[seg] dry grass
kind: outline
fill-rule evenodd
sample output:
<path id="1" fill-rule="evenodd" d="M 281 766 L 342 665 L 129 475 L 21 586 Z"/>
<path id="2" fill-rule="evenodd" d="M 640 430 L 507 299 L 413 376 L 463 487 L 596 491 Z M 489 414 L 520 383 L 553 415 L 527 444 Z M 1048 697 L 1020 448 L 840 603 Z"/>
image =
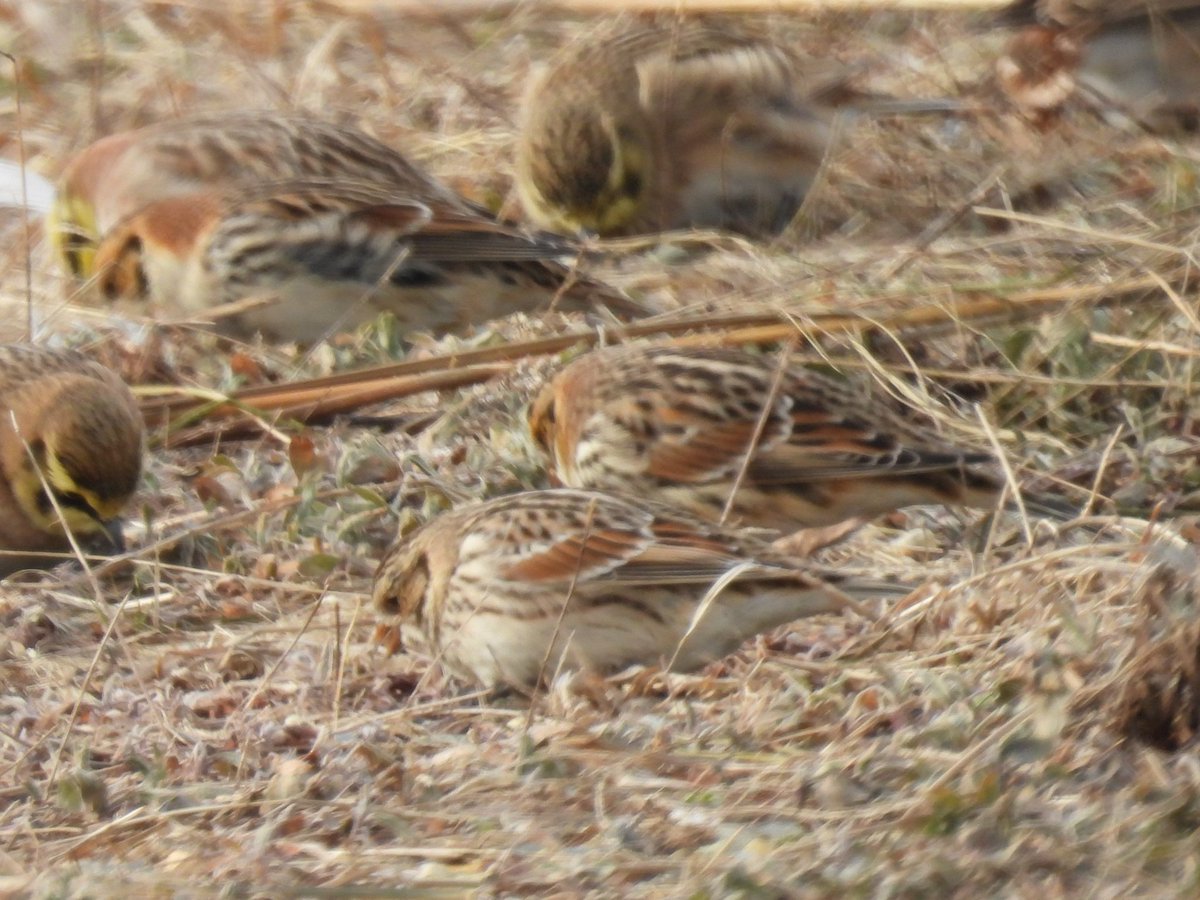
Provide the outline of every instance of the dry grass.
<path id="1" fill-rule="evenodd" d="M 871 622 L 850 616 L 797 622 L 693 677 L 634 672 L 601 683 L 560 683 L 534 703 L 465 693 L 422 658 L 385 655 L 364 600 L 375 560 L 394 534 L 459 501 L 545 483 L 520 417 L 554 356 L 514 360 L 484 384 L 406 397 L 365 415 L 307 428 L 267 415 L 249 439 L 168 449 L 160 427 L 135 519 L 133 559 L 83 578 L 70 566 L 0 587 L 0 892 L 41 897 L 210 895 L 279 896 L 320 885 L 347 897 L 420 887 L 422 895 L 837 896 L 1194 896 L 1198 888 L 1200 628 L 1195 569 L 1200 532 L 1183 514 L 1196 503 L 1194 216 L 1199 162 L 1194 141 L 1159 139 L 1077 108 L 1043 131 L 1002 110 L 944 119 L 850 120 L 803 224 L 771 246 L 704 237 L 608 248 L 588 268 L 680 315 L 761 314 L 811 337 L 810 356 L 870 377 L 928 407 L 960 441 L 987 446 L 993 435 L 1029 485 L 1061 492 L 1097 517 L 1058 527 L 1005 514 L 988 523 L 934 509 L 889 517 L 825 553 L 829 560 L 927 581 L 927 587 Z M 3 73 L 3 135 L 22 133 L 32 164 L 48 175 L 95 136 L 181 112 L 238 107 L 300 109 L 363 125 L 483 202 L 509 207 L 514 105 L 531 65 L 588 21 L 549 17 L 523 5 L 477 19 L 415 19 L 317 2 L 217 5 L 129 0 L 0 2 L 0 42 L 19 58 L 25 117 L 18 123 L 11 77 Z M 139 382 L 165 381 L 217 390 L 386 362 L 403 346 L 386 323 L 303 358 L 287 348 L 229 347 L 189 328 L 153 328 L 80 306 L 38 245 L 31 280 L 41 339 L 88 345 Z M 977 19 L 895 13 L 777 20 L 779 32 L 863 71 L 864 85 L 906 96 L 957 94 L 995 103 L 985 81 L 1000 38 Z M 501 322 L 468 340 L 416 340 L 422 358 L 552 335 L 564 322 Z M 9 218 L 1 275 L 11 337 L 21 335 L 26 294 L 20 223 Z M 822 327 L 832 313 L 865 317 L 876 328 Z M 1157 512 L 1117 518 L 1114 505 Z"/>

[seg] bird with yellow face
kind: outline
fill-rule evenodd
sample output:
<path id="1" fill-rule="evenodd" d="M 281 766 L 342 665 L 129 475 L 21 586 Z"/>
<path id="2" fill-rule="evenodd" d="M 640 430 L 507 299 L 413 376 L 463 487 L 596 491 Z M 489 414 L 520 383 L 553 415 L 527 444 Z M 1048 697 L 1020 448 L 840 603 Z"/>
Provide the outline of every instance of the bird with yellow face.
<path id="1" fill-rule="evenodd" d="M 24 344 L 0 345 L 0 577 L 25 568 L 50 566 L 70 550 L 69 531 L 84 549 L 123 550 L 120 515 L 138 486 L 142 466 L 144 425 L 132 393 L 116 374 L 77 352 L 52 350 Z"/>
<path id="2" fill-rule="evenodd" d="M 253 300 L 248 309 L 221 318 L 221 329 L 236 335 L 310 344 L 390 313 L 404 332 L 463 333 L 480 324 L 518 312 L 604 310 L 629 318 L 647 310 L 611 287 L 578 275 L 557 258 L 572 251 L 571 242 L 549 235 L 531 235 L 458 206 L 425 199 L 375 183 L 336 179 L 273 181 L 226 191 L 208 190 L 168 197 L 148 204 L 106 232 L 96 251 L 96 281 L 104 300 L 200 318 L 216 308 Z"/>
<path id="3" fill-rule="evenodd" d="M 305 116 L 245 112 L 194 116 L 109 135 L 89 145 L 68 162 L 58 182 L 57 198 L 47 219 L 47 231 L 56 254 L 66 269 L 82 279 L 93 276 L 95 243 L 115 225 L 149 203 L 170 197 L 288 178 L 340 178 L 384 184 L 418 199 L 479 213 L 480 209 L 438 182 L 395 149 L 357 129 Z"/>
<path id="4" fill-rule="evenodd" d="M 607 236 L 654 232 L 685 227 L 720 228 L 751 234 L 778 232 L 792 219 L 810 187 L 831 139 L 829 115 L 812 100 L 818 86 L 795 53 L 767 37 L 741 29 L 691 20 L 620 23 L 607 32 L 590 33 L 561 51 L 525 96 L 517 159 L 517 185 L 526 211 L 540 226 L 570 232 L 581 230 Z"/>

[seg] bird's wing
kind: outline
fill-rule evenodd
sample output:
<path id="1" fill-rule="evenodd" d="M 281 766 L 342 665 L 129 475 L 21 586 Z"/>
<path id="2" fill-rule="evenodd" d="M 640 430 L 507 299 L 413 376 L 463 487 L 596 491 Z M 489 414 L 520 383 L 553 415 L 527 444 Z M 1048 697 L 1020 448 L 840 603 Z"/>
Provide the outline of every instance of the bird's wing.
<path id="1" fill-rule="evenodd" d="M 755 546 L 753 539 L 682 517 L 666 509 L 586 492 L 548 492 L 548 502 L 554 502 L 556 494 L 590 498 L 582 502 L 575 500 L 567 510 L 555 510 L 548 506 L 536 518 L 538 525 L 530 529 L 528 499 L 520 510 L 527 517 L 508 524 L 503 545 L 507 556 L 501 567 L 502 576 L 514 581 L 555 582 L 588 594 L 627 584 L 710 583 L 742 562 L 754 570 L 781 576 L 794 574 L 790 568 L 758 563 L 752 553 Z M 536 539 L 513 542 L 514 535 L 525 535 L 536 534 Z"/>

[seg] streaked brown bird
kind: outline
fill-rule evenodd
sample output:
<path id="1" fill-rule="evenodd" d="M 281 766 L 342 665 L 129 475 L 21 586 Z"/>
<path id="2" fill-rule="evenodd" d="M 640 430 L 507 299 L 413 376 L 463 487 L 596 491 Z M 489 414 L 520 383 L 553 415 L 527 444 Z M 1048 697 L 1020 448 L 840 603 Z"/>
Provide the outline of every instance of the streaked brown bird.
<path id="1" fill-rule="evenodd" d="M 749 637 L 789 621 L 854 605 L 853 596 L 878 596 L 908 591 L 892 582 L 849 578 L 799 565 L 751 533 L 715 526 L 651 502 L 593 492 L 562 489 L 522 493 L 464 507 L 444 514 L 398 541 L 382 561 L 375 578 L 374 602 L 381 615 L 397 617 L 450 672 L 488 687 L 530 688 L 564 668 L 606 673 L 634 664 L 663 664 L 678 670 L 692 670 L 729 653 Z"/>
<path id="2" fill-rule="evenodd" d="M 927 426 L 903 416 L 890 404 L 852 385 L 794 364 L 780 374 L 778 360 L 735 349 L 678 348 L 651 344 L 631 344 L 589 352 L 571 362 L 546 384 L 531 407 L 529 421 L 534 439 L 550 457 L 552 472 L 563 485 L 658 499 L 712 521 L 720 518 L 732 493 L 732 519 L 745 524 L 788 531 L 882 513 L 909 505 L 947 503 L 989 508 L 995 505 L 1002 485 L 991 475 L 973 467 L 994 462 L 992 455 L 957 448 Z M 744 477 L 734 495 L 735 482 L 744 466 Z"/>
<path id="3" fill-rule="evenodd" d="M 57 198 L 46 225 L 57 254 L 66 268 L 83 279 L 94 274 L 92 258 L 96 241 L 109 229 L 148 203 L 177 195 L 292 178 L 339 178 L 382 183 L 414 199 L 475 212 L 481 211 L 430 176 L 397 151 L 357 129 L 299 115 L 283 115 L 265 112 L 209 114 L 165 122 L 104 137 L 79 152 L 68 164 L 59 179 Z"/>
<path id="4" fill-rule="evenodd" d="M 607 309 L 623 317 L 643 313 L 646 309 L 613 289 L 575 274 L 557 259 L 573 250 L 569 241 L 548 235 L 530 235 L 455 205 L 442 204 L 376 183 L 304 179 L 177 195 L 148 204 L 109 230 L 96 252 L 97 288 L 107 301 L 152 305 L 156 310 L 201 317 L 215 308 L 240 301 L 262 301 L 220 321 L 224 330 L 243 337 L 259 333 L 271 339 L 310 343 L 391 312 L 405 331 L 458 332 L 515 312 Z"/>
<path id="5" fill-rule="evenodd" d="M 131 392 L 116 374 L 78 353 L 20 344 L 0 345 L 0 576 L 25 568 L 50 566 L 70 549 L 67 528 L 85 548 L 123 549 L 119 516 L 138 486 L 143 456 L 143 420 Z"/>
<path id="6" fill-rule="evenodd" d="M 559 53 L 529 89 L 524 101 L 517 157 L 517 186 L 527 213 L 541 226 L 561 231 L 621 235 L 690 227 L 728 229 L 754 235 L 779 231 L 793 218 L 813 181 L 830 139 L 829 116 L 813 105 L 819 87 L 799 56 L 766 36 L 738 28 L 689 20 L 619 25 L 607 31 L 589 32 Z"/>
<path id="7" fill-rule="evenodd" d="M 1001 89 L 1020 110 L 1034 118 L 1056 113 L 1076 91 L 1076 74 L 1082 55 L 1082 49 L 1077 38 L 1062 28 L 1035 24 L 1024 27 L 1010 39 L 1004 54 L 996 61 L 996 76 Z"/>
<path id="8" fill-rule="evenodd" d="M 1183 123 L 1194 128 L 1198 109 L 1197 92 L 1200 87 L 1200 3 L 1195 0 L 1020 0 L 1006 10 L 1005 21 L 1028 26 L 1014 36 L 1005 55 L 996 64 L 1000 83 L 1019 105 L 1035 109 L 1049 109 L 1048 99 L 1062 95 L 1059 105 L 1071 93 L 1064 88 L 1081 86 L 1092 98 L 1154 128 Z"/>

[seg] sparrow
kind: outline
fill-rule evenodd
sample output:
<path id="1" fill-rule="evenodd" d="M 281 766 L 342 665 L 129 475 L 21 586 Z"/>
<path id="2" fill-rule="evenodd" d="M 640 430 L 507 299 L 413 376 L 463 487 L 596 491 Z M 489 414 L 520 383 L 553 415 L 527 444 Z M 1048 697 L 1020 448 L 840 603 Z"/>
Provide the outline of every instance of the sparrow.
<path id="1" fill-rule="evenodd" d="M 1154 128 L 1174 122 L 1194 122 L 1197 112 L 1196 87 L 1200 82 L 1200 3 L 1195 0 L 1020 0 L 1005 11 L 1005 22 L 1027 25 L 1012 38 L 1006 52 L 997 63 L 998 81 L 1019 106 L 1046 109 L 1046 98 L 1063 93 L 1065 85 L 1083 87 L 1091 97 Z"/>
<path id="2" fill-rule="evenodd" d="M 51 350 L 27 344 L 0 345 L 0 577 L 25 568 L 50 566 L 58 561 L 53 555 L 70 551 L 68 529 L 82 546 L 124 550 L 119 515 L 138 487 L 143 457 L 143 419 L 130 390 L 115 373 L 77 352 Z"/>
<path id="3" fill-rule="evenodd" d="M 572 361 L 545 384 L 529 410 L 529 426 L 534 440 L 548 455 L 553 477 L 562 485 L 657 499 L 709 520 L 720 520 L 732 494 L 731 513 L 740 524 L 789 531 L 884 513 L 909 505 L 944 503 L 993 508 L 1003 484 L 973 467 L 994 462 L 993 455 L 956 448 L 930 428 L 910 419 L 858 387 L 799 365 L 789 365 L 780 373 L 778 360 L 735 349 L 685 348 L 648 344 L 628 344 L 589 352 Z"/>
<path id="4" fill-rule="evenodd" d="M 654 232 L 677 228 L 721 228 L 757 236 L 780 231 L 791 221 L 810 187 L 831 139 L 830 118 L 813 104 L 800 60 L 790 49 L 751 32 L 690 19 L 620 25 L 604 34 L 589 33 L 560 52 L 529 88 L 523 101 L 516 165 L 516 186 L 526 212 L 540 226 L 564 232 L 586 231 L 606 236 Z"/>
<path id="5" fill-rule="evenodd" d="M 79 152 L 66 166 L 58 182 L 56 199 L 47 220 L 47 231 L 59 259 L 68 270 L 82 279 L 92 276 L 95 242 L 117 223 L 152 201 L 207 189 L 221 189 L 289 178 L 340 178 L 383 183 L 416 199 L 483 214 L 481 209 L 438 182 L 397 151 L 357 129 L 304 116 L 259 112 L 204 115 L 161 123 L 104 137 Z"/>
<path id="6" fill-rule="evenodd" d="M 694 670 L 733 651 L 749 637 L 795 619 L 857 606 L 853 596 L 879 596 L 909 590 L 891 582 L 852 578 L 798 564 L 751 532 L 715 526 L 653 502 L 589 491 L 560 489 L 526 492 L 454 509 L 403 537 L 385 555 L 374 578 L 373 599 L 378 614 L 396 619 L 453 674 L 490 688 L 530 689 L 565 668 L 606 674 L 634 664 L 660 664 L 679 671 Z"/>
<path id="7" fill-rule="evenodd" d="M 103 299 L 201 317 L 220 306 L 247 300 L 246 309 L 220 320 L 226 333 L 310 344 L 390 312 L 404 329 L 440 333 L 466 331 L 472 326 L 516 312 L 605 308 L 618 315 L 634 316 L 646 309 L 613 289 L 578 276 L 556 259 L 572 251 L 572 243 L 551 235 L 531 235 L 457 206 L 417 197 L 377 183 L 311 179 L 268 183 L 222 191 L 211 189 L 168 197 L 149 203 L 106 232 L 95 253 L 96 285 Z"/>

